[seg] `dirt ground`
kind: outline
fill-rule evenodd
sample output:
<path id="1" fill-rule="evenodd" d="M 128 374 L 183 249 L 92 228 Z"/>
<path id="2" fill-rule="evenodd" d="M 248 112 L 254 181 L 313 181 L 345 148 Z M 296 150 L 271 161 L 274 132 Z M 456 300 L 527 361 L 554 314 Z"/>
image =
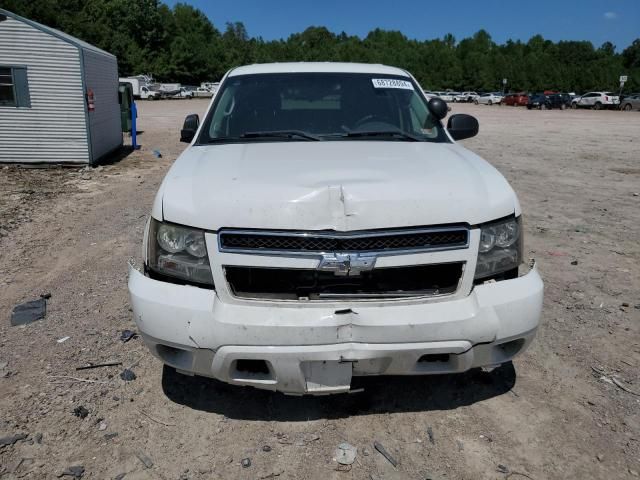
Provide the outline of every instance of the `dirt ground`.
<path id="1" fill-rule="evenodd" d="M 140 262 L 143 229 L 157 186 L 184 145 L 177 141 L 184 114 L 205 112 L 206 100 L 140 102 L 141 150 L 97 169 L 0 167 L 0 478 L 54 479 L 70 466 L 84 466 L 84 478 L 167 479 L 547 479 L 622 479 L 639 477 L 640 460 L 640 113 L 605 111 L 531 111 L 513 107 L 453 105 L 453 111 L 476 114 L 482 131 L 464 144 L 491 162 L 508 178 L 518 194 L 525 214 L 527 256 L 536 257 L 546 287 L 543 317 L 537 338 L 530 350 L 511 365 L 489 374 L 475 372 L 454 376 L 369 379 L 358 383 L 365 393 L 315 398 L 286 396 L 168 373 L 147 351 L 139 338 L 124 343 L 119 339 L 122 329 L 134 329 L 126 285 L 128 259 Z M 19 302 L 33 299 L 50 292 L 46 319 L 21 328 L 9 325 L 10 310 Z M 359 449 L 351 471 L 337 471 L 332 452 L 345 440 Z M 76 372 L 76 366 L 118 360 L 123 365 Z M 399 462 L 396 469 L 371 446 L 375 439 Z M 136 380 L 125 382 L 119 375 L 126 366 L 135 372 Z M 73 414 L 80 405 L 89 411 L 85 419 Z M 13 434 L 27 434 L 21 439 L 5 439 Z"/>

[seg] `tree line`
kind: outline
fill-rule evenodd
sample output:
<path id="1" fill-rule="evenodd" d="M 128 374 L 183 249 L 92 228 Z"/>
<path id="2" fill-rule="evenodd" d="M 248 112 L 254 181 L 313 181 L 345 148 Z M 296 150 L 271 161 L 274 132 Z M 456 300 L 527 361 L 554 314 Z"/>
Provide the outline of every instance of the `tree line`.
<path id="1" fill-rule="evenodd" d="M 540 91 L 546 89 L 582 92 L 592 90 L 617 90 L 619 75 L 629 75 L 625 91 L 640 91 L 640 38 L 619 53 L 611 42 L 606 42 L 597 48 L 589 41 L 550 41 L 537 34 L 526 42 L 509 40 L 498 45 L 484 29 L 470 37 L 459 40 L 449 33 L 442 38 L 422 41 L 408 38 L 401 32 L 375 29 L 364 38 L 343 33 L 336 34 L 323 27 L 310 27 L 285 39 L 266 41 L 259 37 L 250 37 L 242 22 L 226 23 L 224 30 L 218 30 L 203 12 L 187 4 L 179 3 L 172 8 L 157 0 L 0 0 L 0 6 L 20 15 L 66 32 L 112 53 L 117 56 L 121 76 L 150 73 L 158 80 L 191 84 L 219 80 L 228 69 L 243 64 L 283 61 L 334 61 L 380 63 L 401 67 L 411 71 L 425 89 L 436 90 L 446 89 L 489 91 L 502 89 L 502 78 L 508 78 L 507 90 L 516 91 Z"/>

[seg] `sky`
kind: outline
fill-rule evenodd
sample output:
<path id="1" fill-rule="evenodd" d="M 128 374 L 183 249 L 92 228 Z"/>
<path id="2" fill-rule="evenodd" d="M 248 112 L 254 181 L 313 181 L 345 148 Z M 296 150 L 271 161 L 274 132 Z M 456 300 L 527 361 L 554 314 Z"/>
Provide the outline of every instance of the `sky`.
<path id="1" fill-rule="evenodd" d="M 481 28 L 487 30 L 495 42 L 502 43 L 509 39 L 526 41 L 537 33 L 550 40 L 589 40 L 597 47 L 610 40 L 620 51 L 630 45 L 633 40 L 640 37 L 640 0 L 536 0 L 522 1 L 486 0 L 482 1 L 458 0 L 454 2 L 431 2 L 424 0 L 246 0 L 180 0 L 201 9 L 219 30 L 223 30 L 226 22 L 242 21 L 251 37 L 261 37 L 266 40 L 286 38 L 292 33 L 300 32 L 310 26 L 324 26 L 336 33 L 344 32 L 362 37 L 376 27 L 403 32 L 407 37 L 420 40 L 439 38 L 451 32 L 458 40 L 470 36 Z M 172 7 L 178 0 L 164 0 Z"/>

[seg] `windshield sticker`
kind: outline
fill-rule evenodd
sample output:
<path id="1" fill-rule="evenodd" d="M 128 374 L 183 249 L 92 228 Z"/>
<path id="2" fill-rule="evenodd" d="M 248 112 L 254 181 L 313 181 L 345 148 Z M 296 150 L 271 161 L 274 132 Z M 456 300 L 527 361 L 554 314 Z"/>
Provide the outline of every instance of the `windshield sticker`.
<path id="1" fill-rule="evenodd" d="M 414 90 L 412 83 L 408 81 L 395 79 L 377 79 L 373 78 L 372 81 L 374 88 L 392 88 L 401 89 Z"/>

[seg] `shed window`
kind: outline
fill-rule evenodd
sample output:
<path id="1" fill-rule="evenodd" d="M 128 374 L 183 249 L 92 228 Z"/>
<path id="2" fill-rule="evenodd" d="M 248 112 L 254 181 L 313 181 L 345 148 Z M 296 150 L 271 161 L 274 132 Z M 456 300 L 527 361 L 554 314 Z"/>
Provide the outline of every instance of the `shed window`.
<path id="1" fill-rule="evenodd" d="M 12 67 L 0 66 L 0 107 L 4 106 L 15 107 L 31 107 L 28 84 L 27 67 Z"/>

